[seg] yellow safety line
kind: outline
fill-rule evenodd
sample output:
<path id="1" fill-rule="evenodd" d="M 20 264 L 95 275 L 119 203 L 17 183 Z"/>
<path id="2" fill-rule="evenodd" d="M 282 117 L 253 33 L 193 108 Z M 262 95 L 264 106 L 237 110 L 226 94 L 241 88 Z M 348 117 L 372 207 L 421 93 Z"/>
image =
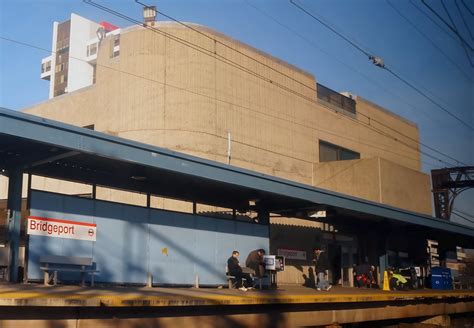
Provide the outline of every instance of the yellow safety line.
<path id="1" fill-rule="evenodd" d="M 302 303 L 327 303 L 332 302 L 336 303 L 347 302 L 373 302 L 418 299 L 447 298 L 455 297 L 460 299 L 474 296 L 474 292 L 461 292 L 437 293 L 410 293 L 388 292 L 381 294 L 331 294 L 275 295 L 260 295 L 256 294 L 234 295 L 208 295 L 201 293 L 197 294 L 191 293 L 188 295 L 155 295 L 137 294 L 133 293 L 118 295 L 84 294 L 45 293 L 37 292 L 12 292 L 0 293 L 0 304 L 5 302 L 1 300 L 8 301 L 21 300 L 23 305 L 27 304 L 28 300 L 43 300 L 58 301 L 62 300 L 75 301 L 84 301 L 93 300 L 102 305 L 111 306 L 175 306 L 198 305 L 227 305 L 262 304 L 285 303 L 289 304 Z"/>

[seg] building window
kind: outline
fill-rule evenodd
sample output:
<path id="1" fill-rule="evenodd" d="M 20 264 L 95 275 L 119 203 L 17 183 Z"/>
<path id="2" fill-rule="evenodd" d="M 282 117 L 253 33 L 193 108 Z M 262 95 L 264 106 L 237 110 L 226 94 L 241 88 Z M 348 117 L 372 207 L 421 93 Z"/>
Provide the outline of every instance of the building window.
<path id="1" fill-rule="evenodd" d="M 320 140 L 319 143 L 319 162 L 325 162 L 336 161 L 347 160 L 360 159 L 360 154 L 356 152 L 350 150 L 330 143 Z"/>
<path id="2" fill-rule="evenodd" d="M 91 56 L 97 54 L 98 44 L 96 43 L 92 44 L 87 46 L 87 56 Z"/>
<path id="3" fill-rule="evenodd" d="M 317 86 L 317 99 L 330 104 L 338 108 L 353 114 L 357 113 L 356 112 L 356 104 L 354 100 L 339 93 L 322 85 L 318 83 Z"/>
<path id="4" fill-rule="evenodd" d="M 117 35 L 113 35 L 113 40 L 111 44 L 111 58 L 119 56 L 120 52 L 120 34 L 115 34 Z"/>
<path id="5" fill-rule="evenodd" d="M 42 67 L 41 71 L 42 73 L 49 72 L 51 69 L 51 61 L 46 62 L 42 63 Z"/>
<path id="6" fill-rule="evenodd" d="M 60 63 L 62 64 L 57 64 L 56 67 L 56 73 L 60 72 L 65 70 L 66 66 L 66 64 L 64 63 Z"/>

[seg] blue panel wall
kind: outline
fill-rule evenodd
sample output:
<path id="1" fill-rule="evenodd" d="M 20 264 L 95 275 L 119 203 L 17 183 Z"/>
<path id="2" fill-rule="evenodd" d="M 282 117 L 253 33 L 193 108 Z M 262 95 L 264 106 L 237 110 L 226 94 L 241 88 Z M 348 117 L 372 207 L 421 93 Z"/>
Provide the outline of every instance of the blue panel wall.
<path id="1" fill-rule="evenodd" d="M 247 253 L 258 248 L 269 249 L 269 233 L 268 226 L 230 220 L 226 220 L 114 203 L 43 192 L 32 191 L 30 215 L 93 223 L 97 224 L 97 242 L 73 240 L 40 236 L 29 236 L 28 253 L 28 280 L 42 279 L 42 272 L 39 268 L 39 256 L 43 254 L 92 257 L 100 273 L 96 278 L 97 282 L 120 283 L 133 283 L 146 284 L 148 272 L 153 276 L 154 283 L 165 284 L 194 284 L 197 275 L 201 284 L 216 285 L 226 283 L 225 272 L 226 262 L 233 250 L 238 249 L 241 253 L 241 261 L 243 266 Z M 73 275 L 60 275 L 63 281 L 79 279 Z"/>
<path id="2" fill-rule="evenodd" d="M 95 223 L 94 212 L 94 203 L 89 200 L 79 198 L 75 198 L 40 192 L 32 192 L 30 215 L 49 218 L 62 219 L 82 222 Z M 44 254 L 51 254 L 65 256 L 74 256 L 93 257 L 93 243 L 88 241 L 77 240 L 31 235 L 29 239 L 28 247 L 30 251 L 28 253 L 28 279 L 42 279 L 43 273 L 39 268 L 39 257 Z M 70 273 L 63 276 L 67 279 L 72 280 L 79 280 L 79 274 Z"/>

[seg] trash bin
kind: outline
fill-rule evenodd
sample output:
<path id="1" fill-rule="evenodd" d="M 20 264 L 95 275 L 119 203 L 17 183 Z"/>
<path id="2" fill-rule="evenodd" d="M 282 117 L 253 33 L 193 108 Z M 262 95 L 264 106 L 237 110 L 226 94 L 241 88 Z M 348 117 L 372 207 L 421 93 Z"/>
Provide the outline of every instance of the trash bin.
<path id="1" fill-rule="evenodd" d="M 451 272 L 450 268 L 434 267 L 431 270 L 431 288 L 433 289 L 444 290 L 452 290 L 453 288 Z"/>

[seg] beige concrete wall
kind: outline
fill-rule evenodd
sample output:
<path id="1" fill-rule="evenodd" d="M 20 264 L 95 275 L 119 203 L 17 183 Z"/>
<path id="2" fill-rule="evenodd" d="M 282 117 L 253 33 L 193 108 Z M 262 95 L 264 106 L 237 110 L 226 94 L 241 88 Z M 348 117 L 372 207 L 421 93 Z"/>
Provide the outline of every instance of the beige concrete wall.
<path id="1" fill-rule="evenodd" d="M 198 45 L 198 51 L 152 31 L 137 27 L 122 30 L 120 42 L 120 56 L 110 59 L 110 39 L 105 40 L 99 48 L 96 85 L 27 108 L 25 112 L 81 126 L 94 124 L 96 130 L 222 162 L 227 162 L 227 134 L 231 132 L 232 148 L 231 164 L 308 184 L 318 181 L 323 174 L 312 168 L 319 161 L 318 139 L 324 140 L 358 152 L 365 158 L 381 157 L 413 170 L 420 170 L 420 158 L 415 143 L 411 144 L 396 142 L 403 139 L 396 130 L 418 141 L 418 130 L 414 125 L 360 98 L 356 99 L 359 113 L 355 119 L 333 111 L 316 101 L 316 81 L 313 76 L 248 46 L 203 27 L 196 27 L 227 45 L 222 45 L 177 24 L 157 23 L 160 30 Z M 359 168 L 357 180 L 372 181 L 372 171 Z M 359 197 L 374 199 L 369 191 L 358 192 L 355 184 L 349 190 Z M 396 203 L 405 208 L 415 207 L 409 196 Z M 390 127 L 368 120 L 366 116 L 370 116 Z M 429 187 L 416 191 L 429 194 Z M 241 52 L 261 62 L 250 59 L 236 51 Z M 331 186 L 337 182 L 333 181 L 323 185 Z"/>
<path id="2" fill-rule="evenodd" d="M 406 208 L 407 203 L 410 207 L 406 209 L 422 213 L 432 215 L 431 197 L 430 188 L 431 188 L 429 176 L 414 170 L 407 169 L 389 161 L 380 159 L 380 172 L 381 198 L 380 202 L 397 207 Z"/>
<path id="3" fill-rule="evenodd" d="M 377 158 L 333 162 L 319 163 L 314 165 L 314 184 L 319 187 L 377 202 L 413 211 L 431 215 L 431 208 L 430 181 L 429 176 L 420 172 L 377 157 Z"/>
<path id="4" fill-rule="evenodd" d="M 380 202 L 380 184 L 378 162 L 378 158 L 367 158 L 369 159 L 352 160 L 332 162 L 318 163 L 314 164 L 314 185 L 326 189 L 335 191 L 373 201 Z"/>

